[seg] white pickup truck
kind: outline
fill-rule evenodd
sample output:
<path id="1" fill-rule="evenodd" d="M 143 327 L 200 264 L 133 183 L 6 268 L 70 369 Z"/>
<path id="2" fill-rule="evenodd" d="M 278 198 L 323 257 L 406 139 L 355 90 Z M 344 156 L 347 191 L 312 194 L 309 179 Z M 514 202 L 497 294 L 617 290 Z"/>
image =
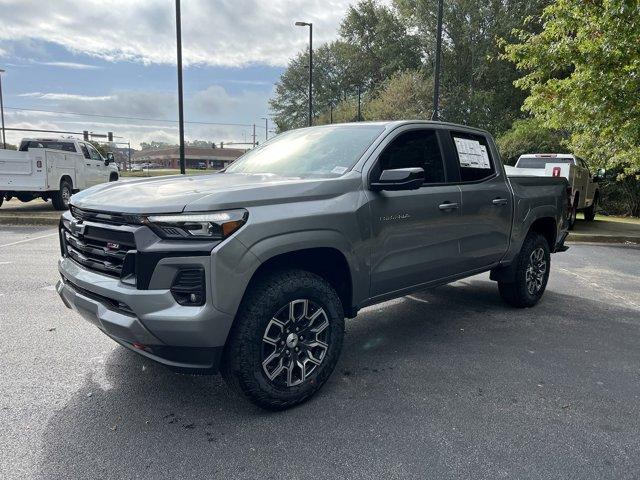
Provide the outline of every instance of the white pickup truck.
<path id="1" fill-rule="evenodd" d="M 40 197 L 45 200 L 51 199 L 54 209 L 63 210 L 68 208 L 69 199 L 73 193 L 88 187 L 109 181 L 116 181 L 119 177 L 118 170 L 111 153 L 105 158 L 90 143 L 70 138 L 49 139 L 41 138 L 27 138 L 22 140 L 18 151 L 0 150 L 0 207 L 4 199 L 9 200 L 15 196 L 24 203 Z"/>
<path id="2" fill-rule="evenodd" d="M 592 221 L 595 217 L 596 207 L 600 193 L 598 182 L 602 179 L 605 169 L 599 169 L 597 173 L 592 176 L 584 160 L 571 154 L 526 154 L 520 156 L 514 167 L 505 167 L 509 176 L 540 176 L 563 177 L 567 179 L 569 184 L 569 198 L 570 202 L 569 219 L 569 230 L 574 227 L 577 211 L 583 211 L 586 221 Z"/>

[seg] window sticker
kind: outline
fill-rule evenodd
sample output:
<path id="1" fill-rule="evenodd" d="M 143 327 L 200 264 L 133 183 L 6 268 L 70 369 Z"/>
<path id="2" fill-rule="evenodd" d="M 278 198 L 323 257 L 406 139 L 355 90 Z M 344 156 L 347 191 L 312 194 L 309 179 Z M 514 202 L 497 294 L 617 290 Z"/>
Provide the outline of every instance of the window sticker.
<path id="1" fill-rule="evenodd" d="M 340 175 L 344 174 L 347 170 L 347 167 L 337 166 L 331 170 L 331 173 L 335 174 Z"/>
<path id="2" fill-rule="evenodd" d="M 460 166 L 466 168 L 489 169 L 491 168 L 488 153 L 486 147 L 476 140 L 454 137 L 454 141 L 458 152 L 459 162 Z"/>

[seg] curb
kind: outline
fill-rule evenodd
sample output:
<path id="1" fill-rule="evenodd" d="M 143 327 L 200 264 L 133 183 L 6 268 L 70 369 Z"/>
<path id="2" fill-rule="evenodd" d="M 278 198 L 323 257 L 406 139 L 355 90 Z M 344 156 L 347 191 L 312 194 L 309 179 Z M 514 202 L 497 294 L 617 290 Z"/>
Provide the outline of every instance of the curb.
<path id="1" fill-rule="evenodd" d="M 58 217 L 34 216 L 0 215 L 0 225 L 29 226 L 57 226 L 59 222 L 60 218 Z"/>
<path id="2" fill-rule="evenodd" d="M 640 245 L 640 237 L 636 236 L 603 235 L 587 234 L 578 234 L 570 233 L 565 242 L 576 243 L 601 243 L 624 244 L 631 244 Z"/>

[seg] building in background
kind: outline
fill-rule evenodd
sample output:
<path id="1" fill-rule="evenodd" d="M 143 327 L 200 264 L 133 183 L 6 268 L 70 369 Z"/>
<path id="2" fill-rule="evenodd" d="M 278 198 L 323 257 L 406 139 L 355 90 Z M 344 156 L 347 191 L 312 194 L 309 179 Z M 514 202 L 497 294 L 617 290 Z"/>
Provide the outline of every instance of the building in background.
<path id="1" fill-rule="evenodd" d="M 186 146 L 185 150 L 186 168 L 203 168 L 217 170 L 224 168 L 230 164 L 244 153 L 246 149 L 201 147 Z M 164 168 L 179 169 L 179 149 L 177 146 L 168 148 L 156 149 L 149 149 L 135 152 L 132 156 L 132 162 L 135 164 L 146 164 L 152 168 Z"/>

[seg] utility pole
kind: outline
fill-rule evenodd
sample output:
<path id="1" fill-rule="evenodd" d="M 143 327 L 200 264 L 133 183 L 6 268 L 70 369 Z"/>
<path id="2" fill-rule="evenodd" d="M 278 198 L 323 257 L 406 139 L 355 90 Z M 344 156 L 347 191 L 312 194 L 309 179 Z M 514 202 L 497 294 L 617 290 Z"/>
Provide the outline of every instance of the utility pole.
<path id="1" fill-rule="evenodd" d="M 253 130 L 252 139 L 253 146 L 255 149 L 256 143 L 256 126 L 254 122 L 253 126 Z"/>
<path id="2" fill-rule="evenodd" d="M 131 169 L 131 152 L 130 141 L 128 141 L 128 156 L 129 172 Z"/>
<path id="3" fill-rule="evenodd" d="M 2 137 L 3 149 L 6 149 L 5 125 L 4 120 L 3 98 L 2 95 L 2 81 L 1 79 L 2 75 L 5 71 L 6 70 L 0 69 L 0 112 L 2 131 Z"/>
<path id="4" fill-rule="evenodd" d="M 438 5 L 437 30 L 437 37 L 434 79 L 434 98 L 433 103 L 434 107 L 432 119 L 437 121 L 439 118 L 439 98 L 440 76 L 440 63 L 441 59 L 442 37 L 443 11 L 443 0 L 439 0 Z"/>
<path id="5" fill-rule="evenodd" d="M 361 120 L 361 89 L 360 85 L 358 85 L 357 90 L 358 102 L 357 117 L 357 121 L 360 122 Z"/>
<path id="6" fill-rule="evenodd" d="M 333 122 L 333 104 L 330 104 L 330 124 L 334 123 Z"/>
<path id="7" fill-rule="evenodd" d="M 297 21 L 299 22 L 295 22 L 295 26 L 309 26 L 309 69 L 308 102 L 308 125 L 311 126 L 313 125 L 313 109 L 312 105 L 313 85 L 313 48 L 312 44 L 313 34 L 313 25 L 312 23 Z"/>
<path id="8" fill-rule="evenodd" d="M 182 53 L 181 30 L 181 23 L 180 0 L 175 0 L 176 10 L 176 26 L 177 48 L 177 61 L 178 83 L 179 132 L 179 149 L 180 173 L 185 175 L 186 171 L 185 149 L 184 140 L 184 127 L 183 104 L 183 92 L 182 69 Z"/>
<path id="9" fill-rule="evenodd" d="M 265 120 L 265 140 L 268 140 L 268 118 L 266 117 L 262 117 L 260 118 Z"/>

